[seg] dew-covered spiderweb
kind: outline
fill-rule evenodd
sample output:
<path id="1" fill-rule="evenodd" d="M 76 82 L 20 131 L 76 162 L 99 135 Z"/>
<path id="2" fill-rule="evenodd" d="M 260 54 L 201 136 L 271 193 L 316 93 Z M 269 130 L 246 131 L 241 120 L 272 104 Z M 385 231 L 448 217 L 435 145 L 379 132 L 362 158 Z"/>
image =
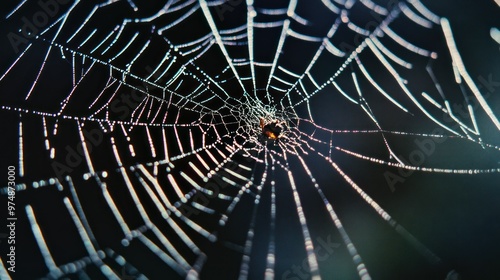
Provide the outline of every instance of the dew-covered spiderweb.
<path id="1" fill-rule="evenodd" d="M 416 0 L 228 1 L 221 0 L 107 1 L 22 1 L 2 5 L 2 58 L 0 66 L 2 154 L 2 168 L 12 164 L 16 168 L 17 270 L 9 273 L 6 254 L 1 255 L 0 278 L 169 279 L 458 279 L 459 275 L 492 275 L 498 246 L 492 243 L 500 228 L 494 217 L 498 207 L 492 200 L 498 194 L 500 109 L 498 93 L 498 6 L 495 1 L 466 11 L 464 1 L 447 1 L 450 18 L 433 11 L 445 5 Z M 4 184 L 0 190 L 4 199 L 10 191 Z"/>

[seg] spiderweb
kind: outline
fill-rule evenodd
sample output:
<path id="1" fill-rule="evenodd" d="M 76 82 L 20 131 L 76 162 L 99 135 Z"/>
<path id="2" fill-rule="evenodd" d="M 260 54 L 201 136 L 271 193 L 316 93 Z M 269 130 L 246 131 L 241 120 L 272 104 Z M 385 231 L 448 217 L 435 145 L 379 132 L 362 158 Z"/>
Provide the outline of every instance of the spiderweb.
<path id="1" fill-rule="evenodd" d="M 449 20 L 435 14 L 419 1 L 326 0 L 322 1 L 192 1 L 172 0 L 149 3 L 130 1 L 68 1 L 12 4 L 5 16 L 4 34 L 19 29 L 2 46 L 17 53 L 3 56 L 0 80 L 4 164 L 17 167 L 16 200 L 18 255 L 17 272 L 8 274 L 5 257 L 0 267 L 2 278 L 16 277 L 139 279 L 153 278 L 222 279 L 389 278 L 457 277 L 456 265 L 461 263 L 440 245 L 449 232 L 439 232 L 437 241 L 417 223 L 434 215 L 415 203 L 418 215 L 404 212 L 396 200 L 408 201 L 409 195 L 421 199 L 429 193 L 407 193 L 428 184 L 438 188 L 437 180 L 452 180 L 447 187 L 464 179 L 467 189 L 477 180 L 498 182 L 499 140 L 498 97 L 487 93 L 495 91 L 470 74 Z M 280 122 L 284 125 L 274 141 L 262 134 L 263 125 Z M 454 189 L 446 187 L 438 191 L 452 197 Z M 24 16 L 32 26 L 18 28 Z M 493 39 L 485 52 L 498 47 Z M 9 192 L 7 187 L 0 189 L 3 197 Z M 492 268 L 481 268 L 486 276 Z M 465 273 L 477 273 L 476 266 Z"/>

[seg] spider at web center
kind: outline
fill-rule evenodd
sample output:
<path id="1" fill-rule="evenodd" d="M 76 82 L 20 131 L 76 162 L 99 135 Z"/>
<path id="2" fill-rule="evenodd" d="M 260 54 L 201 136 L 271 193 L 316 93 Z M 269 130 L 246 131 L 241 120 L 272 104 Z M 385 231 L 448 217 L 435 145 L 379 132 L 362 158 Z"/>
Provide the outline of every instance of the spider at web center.
<path id="1" fill-rule="evenodd" d="M 267 138 L 272 140 L 276 140 L 280 138 L 283 134 L 282 133 L 285 128 L 286 124 L 287 123 L 283 120 L 274 120 L 266 122 L 265 118 L 260 118 L 260 126 L 262 130 L 262 135 Z"/>

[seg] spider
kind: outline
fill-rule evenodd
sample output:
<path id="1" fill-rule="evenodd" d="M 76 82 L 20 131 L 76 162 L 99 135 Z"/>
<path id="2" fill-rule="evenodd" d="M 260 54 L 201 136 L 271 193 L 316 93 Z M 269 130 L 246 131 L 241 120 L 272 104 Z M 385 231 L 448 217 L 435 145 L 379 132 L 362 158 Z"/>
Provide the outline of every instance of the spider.
<path id="1" fill-rule="evenodd" d="M 266 137 L 269 139 L 273 140 L 277 140 L 281 137 L 283 136 L 282 133 L 286 125 L 285 121 L 274 120 L 270 122 L 266 123 L 265 119 L 264 118 L 260 118 L 260 126 L 262 130 L 262 136 Z"/>

